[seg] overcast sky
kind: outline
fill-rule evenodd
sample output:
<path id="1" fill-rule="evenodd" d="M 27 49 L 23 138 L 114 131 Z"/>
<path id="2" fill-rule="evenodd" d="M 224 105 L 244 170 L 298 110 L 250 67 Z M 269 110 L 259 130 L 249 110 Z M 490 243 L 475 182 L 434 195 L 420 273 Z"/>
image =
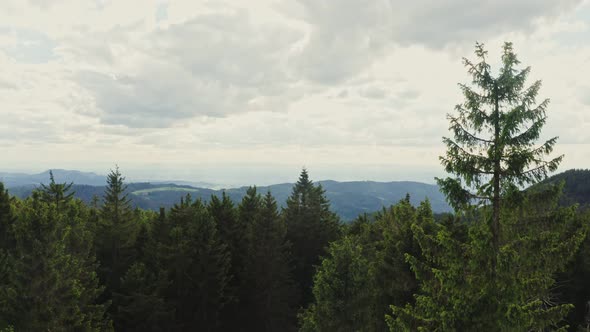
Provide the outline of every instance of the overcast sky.
<path id="1" fill-rule="evenodd" d="M 432 176 L 443 174 L 437 158 L 445 151 L 440 138 L 448 133 L 446 115 L 462 99 L 457 84 L 470 80 L 460 61 L 463 56 L 472 58 L 474 41 L 485 42 L 495 63 L 503 41 L 512 41 L 523 64 L 532 66 L 532 79 L 543 79 L 540 97 L 551 99 L 544 136 L 559 135 L 557 152 L 567 154 L 561 168 L 590 168 L 590 0 L 413 0 L 250 0 L 246 1 L 74 0 L 1 0 L 0 11 L 0 171 L 40 171 L 50 168 L 65 168 L 106 173 L 116 162 L 129 178 L 187 179 L 230 184 L 262 184 L 295 180 L 302 166 L 307 166 L 313 179 L 362 180 L 418 180 L 433 183 Z"/>

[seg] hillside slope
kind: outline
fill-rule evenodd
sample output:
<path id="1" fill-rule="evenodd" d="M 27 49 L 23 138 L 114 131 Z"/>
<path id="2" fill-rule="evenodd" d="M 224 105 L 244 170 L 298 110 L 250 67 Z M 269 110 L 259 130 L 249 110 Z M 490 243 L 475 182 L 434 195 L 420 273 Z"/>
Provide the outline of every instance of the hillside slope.
<path id="1" fill-rule="evenodd" d="M 416 205 L 426 198 L 430 199 L 434 212 L 447 212 L 451 210 L 437 186 L 416 182 L 386 182 L 358 181 L 352 182 L 320 181 L 331 204 L 333 210 L 344 220 L 351 220 L 363 213 L 371 213 L 393 204 L 405 197 L 406 193 L 410 193 L 412 203 Z M 169 207 L 178 202 L 182 196 L 190 193 L 192 197 L 208 201 L 212 195 L 220 196 L 223 190 L 234 202 L 238 202 L 246 195 L 247 187 L 218 190 L 166 183 L 129 183 L 127 192 L 135 206 L 145 209 L 157 209 L 161 207 Z M 266 186 L 258 187 L 259 192 L 263 194 L 270 190 L 282 207 L 291 193 L 293 184 L 288 183 Z M 77 197 L 89 203 L 95 195 L 101 198 L 105 189 L 104 185 L 97 186 L 74 184 L 73 188 Z M 29 196 L 35 185 L 15 186 L 9 186 L 10 193 L 21 198 Z"/>

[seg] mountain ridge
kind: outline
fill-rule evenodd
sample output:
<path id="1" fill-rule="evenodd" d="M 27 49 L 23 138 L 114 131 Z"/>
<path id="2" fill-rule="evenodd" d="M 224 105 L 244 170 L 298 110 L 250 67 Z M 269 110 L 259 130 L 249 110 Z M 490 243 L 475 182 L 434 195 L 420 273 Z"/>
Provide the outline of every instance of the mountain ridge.
<path id="1" fill-rule="evenodd" d="M 322 180 L 313 182 L 322 185 L 334 211 L 344 220 L 351 220 L 364 213 L 372 213 L 389 206 L 404 198 L 408 192 L 411 197 L 411 202 L 416 205 L 425 198 L 429 199 L 435 212 L 450 212 L 451 210 L 437 186 L 415 181 L 397 181 L 381 182 L 365 180 L 351 181 Z M 241 200 L 249 186 L 243 186 L 232 188 L 216 189 L 192 186 L 185 184 L 178 184 L 171 181 L 148 182 L 128 182 L 128 193 L 134 205 L 140 208 L 156 210 L 162 206 L 168 208 L 178 202 L 182 196 L 190 193 L 192 197 L 208 201 L 212 195 L 220 196 L 224 191 L 236 204 Z M 75 171 L 53 170 L 56 182 L 75 182 L 72 188 L 76 193 L 77 197 L 89 203 L 95 195 L 102 198 L 107 178 L 93 173 Z M 31 194 L 34 188 L 49 181 L 49 170 L 38 174 L 33 174 L 29 179 L 21 177 L 20 182 L 16 181 L 5 183 L 11 194 L 23 198 Z M 263 194 L 269 191 L 275 196 L 279 205 L 284 206 L 294 184 L 286 182 L 264 186 L 257 186 L 259 192 Z M 3 175 L 8 173 L 0 173 L 0 182 Z"/>

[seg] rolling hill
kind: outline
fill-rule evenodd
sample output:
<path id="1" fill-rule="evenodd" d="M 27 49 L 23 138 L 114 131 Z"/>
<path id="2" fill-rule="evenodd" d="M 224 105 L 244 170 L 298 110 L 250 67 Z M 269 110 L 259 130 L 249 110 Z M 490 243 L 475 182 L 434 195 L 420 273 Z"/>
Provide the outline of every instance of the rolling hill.
<path id="1" fill-rule="evenodd" d="M 451 211 L 443 196 L 436 185 L 408 181 L 392 182 L 382 182 L 364 181 L 342 182 L 328 180 L 319 182 L 323 187 L 334 211 L 344 220 L 351 220 L 363 213 L 371 213 L 395 203 L 405 197 L 406 193 L 410 193 L 412 203 L 416 205 L 427 197 L 430 201 L 434 211 L 438 213 Z M 169 207 L 178 202 L 182 196 L 190 193 L 192 197 L 208 201 L 212 195 L 221 195 L 223 190 L 235 203 L 239 202 L 246 193 L 247 187 L 224 189 L 217 190 L 173 183 L 146 183 L 128 183 L 128 193 L 134 205 L 140 208 L 157 210 L 161 207 Z M 104 191 L 104 177 L 91 173 L 85 173 L 74 171 L 68 176 L 69 171 L 55 170 L 54 175 L 57 182 L 74 182 L 73 188 L 77 197 L 89 203 L 95 195 L 101 197 Z M 0 177 L 9 189 L 10 193 L 21 198 L 28 196 L 39 183 L 46 183 L 49 177 L 48 172 L 32 175 L 21 174 L 17 176 Z M 258 187 L 259 192 L 264 193 L 270 191 L 281 205 L 284 205 L 292 189 L 293 183 L 285 183 Z"/>

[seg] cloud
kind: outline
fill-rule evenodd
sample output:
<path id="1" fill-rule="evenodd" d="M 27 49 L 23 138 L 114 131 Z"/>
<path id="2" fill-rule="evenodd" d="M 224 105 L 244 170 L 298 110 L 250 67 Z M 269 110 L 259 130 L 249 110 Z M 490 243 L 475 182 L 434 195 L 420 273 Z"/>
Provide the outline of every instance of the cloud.
<path id="1" fill-rule="evenodd" d="M 561 136 L 560 143 L 583 144 L 589 140 L 587 85 L 583 78 L 590 76 L 587 14 L 590 3 L 571 0 L 480 1 L 476 6 L 467 0 L 431 1 L 372 0 L 254 0 L 246 2 L 227 1 L 159 0 L 101 1 L 56 0 L 51 2 L 8 0 L 0 2 L 0 95 L 1 100 L 0 145 L 11 148 L 6 159 L 29 164 L 36 158 L 51 160 L 49 152 L 75 160 L 92 159 L 88 164 L 102 162 L 135 162 L 142 166 L 156 155 L 165 162 L 194 165 L 199 162 L 244 164 L 254 159 L 293 165 L 328 163 L 336 165 L 402 164 L 438 167 L 438 156 L 443 148 L 439 138 L 448 134 L 446 116 L 462 98 L 456 84 L 470 80 L 459 59 L 472 56 L 474 40 L 486 42 L 492 61 L 498 61 L 501 42 L 511 39 L 524 65 L 533 65 L 532 78 L 545 81 L 539 97 L 552 98 L 545 134 Z"/>
<path id="2" fill-rule="evenodd" d="M 377 0 L 373 1 L 355 0 L 299 0 L 298 3 L 303 7 L 304 19 L 312 28 L 306 45 L 297 61 L 298 66 L 308 79 L 326 84 L 331 84 L 348 80 L 387 52 L 394 51 L 394 47 L 418 45 L 439 49 L 454 45 L 472 45 L 477 40 L 485 40 L 491 36 L 509 32 L 532 31 L 539 19 L 554 18 L 580 4 L 581 0 L 554 1 L 550 0 L 527 0 L 515 2 L 511 0 L 481 1 L 476 4 L 468 0 L 453 0 L 449 1 L 427 0 L 410 1 L 392 0 Z"/>
<path id="3" fill-rule="evenodd" d="M 93 95 L 100 110 L 101 121 L 106 124 L 123 124 L 130 127 L 167 127 L 181 120 L 202 116 L 221 117 L 236 113 L 257 110 L 275 110 L 284 106 L 286 102 L 295 97 L 289 90 L 296 81 L 289 76 L 284 60 L 290 46 L 298 37 L 298 33 L 285 27 L 257 26 L 245 12 L 227 14 L 201 15 L 182 23 L 147 33 L 143 43 L 127 40 L 122 52 L 135 59 L 131 64 L 113 54 L 117 44 L 106 45 L 109 52 L 105 53 L 101 62 L 109 70 L 80 72 L 74 78 Z M 74 56 L 84 56 L 83 52 Z"/>

